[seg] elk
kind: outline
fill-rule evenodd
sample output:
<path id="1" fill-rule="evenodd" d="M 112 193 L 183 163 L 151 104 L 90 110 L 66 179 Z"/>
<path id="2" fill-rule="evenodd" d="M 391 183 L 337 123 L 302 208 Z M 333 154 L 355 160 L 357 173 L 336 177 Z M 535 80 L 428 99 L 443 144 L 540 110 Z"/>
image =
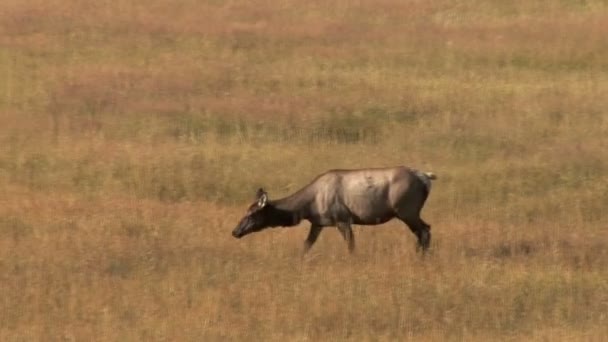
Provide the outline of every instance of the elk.
<path id="1" fill-rule="evenodd" d="M 311 224 L 309 233 L 304 243 L 303 255 L 312 247 L 324 227 L 337 227 L 347 244 L 349 252 L 353 252 L 355 248 L 355 241 L 351 225 L 379 225 L 396 218 L 405 223 L 418 239 L 417 249 L 425 251 L 429 248 L 431 238 L 430 225 L 421 219 L 420 213 L 431 189 L 431 180 L 438 178 L 431 172 L 424 172 L 403 166 L 386 168 L 373 168 L 346 170 L 330 170 L 318 176 L 310 183 L 290 196 L 275 200 L 270 200 L 267 193 L 262 188 L 258 189 L 255 202 L 249 206 L 246 214 L 240 221 L 232 233 L 235 238 L 241 238 L 246 235 L 268 228 L 297 226 L 302 220 L 308 220 Z"/>

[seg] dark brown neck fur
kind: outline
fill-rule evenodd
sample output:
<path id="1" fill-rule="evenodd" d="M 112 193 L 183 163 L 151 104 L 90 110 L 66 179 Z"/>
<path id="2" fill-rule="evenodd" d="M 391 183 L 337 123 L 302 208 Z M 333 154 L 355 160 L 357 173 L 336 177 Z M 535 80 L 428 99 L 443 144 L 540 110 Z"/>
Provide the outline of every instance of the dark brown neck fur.
<path id="1" fill-rule="evenodd" d="M 300 223 L 300 221 L 303 219 L 298 211 L 292 211 L 278 208 L 274 203 L 269 203 L 270 227 L 276 227 L 280 226 L 287 227 L 294 226 Z"/>

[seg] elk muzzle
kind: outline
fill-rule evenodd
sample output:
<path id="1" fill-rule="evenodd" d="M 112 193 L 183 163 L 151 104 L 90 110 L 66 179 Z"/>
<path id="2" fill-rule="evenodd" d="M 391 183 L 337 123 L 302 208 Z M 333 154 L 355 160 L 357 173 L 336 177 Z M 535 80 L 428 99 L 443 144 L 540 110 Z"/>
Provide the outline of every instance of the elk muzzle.
<path id="1" fill-rule="evenodd" d="M 240 226 L 238 227 L 236 227 L 232 232 L 232 236 L 236 238 L 240 238 L 244 235 L 241 232 Z"/>

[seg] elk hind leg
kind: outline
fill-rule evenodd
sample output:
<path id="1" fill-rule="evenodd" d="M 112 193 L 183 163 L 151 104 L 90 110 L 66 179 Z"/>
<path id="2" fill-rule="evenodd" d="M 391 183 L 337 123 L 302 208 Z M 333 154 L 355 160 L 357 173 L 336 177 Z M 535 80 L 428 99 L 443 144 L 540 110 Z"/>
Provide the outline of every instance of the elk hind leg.
<path id="1" fill-rule="evenodd" d="M 430 247 L 431 235 L 430 230 L 431 226 L 425 222 L 418 216 L 416 217 L 400 218 L 410 229 L 414 233 L 418 239 L 418 243 L 417 250 L 421 249 L 424 253 Z"/>

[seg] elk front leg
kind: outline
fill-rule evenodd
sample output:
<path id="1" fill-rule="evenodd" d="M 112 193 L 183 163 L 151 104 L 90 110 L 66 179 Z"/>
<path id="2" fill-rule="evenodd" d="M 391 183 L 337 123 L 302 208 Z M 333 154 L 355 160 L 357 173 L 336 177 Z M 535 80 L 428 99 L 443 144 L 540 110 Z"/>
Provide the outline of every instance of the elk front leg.
<path id="1" fill-rule="evenodd" d="M 313 224 L 314 225 L 311 225 L 309 233 L 307 238 L 304 243 L 304 246 L 303 255 L 307 253 L 312 246 L 316 241 L 322 229 L 322 226 L 317 225 Z"/>
<path id="2" fill-rule="evenodd" d="M 351 225 L 350 223 L 339 223 L 338 222 L 337 227 L 344 239 L 347 243 L 348 245 L 348 249 L 350 253 L 353 253 L 355 248 L 355 243 L 354 236 Z"/>

